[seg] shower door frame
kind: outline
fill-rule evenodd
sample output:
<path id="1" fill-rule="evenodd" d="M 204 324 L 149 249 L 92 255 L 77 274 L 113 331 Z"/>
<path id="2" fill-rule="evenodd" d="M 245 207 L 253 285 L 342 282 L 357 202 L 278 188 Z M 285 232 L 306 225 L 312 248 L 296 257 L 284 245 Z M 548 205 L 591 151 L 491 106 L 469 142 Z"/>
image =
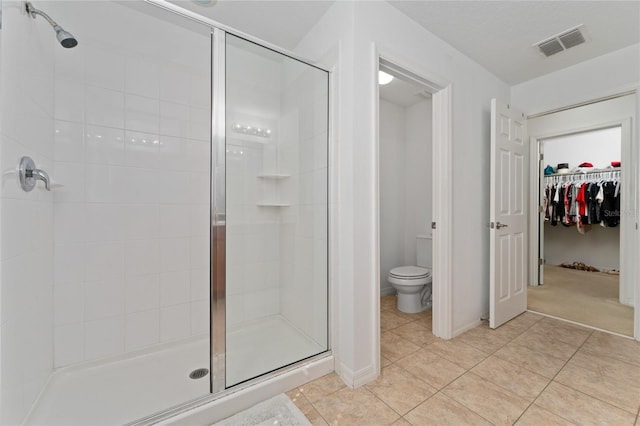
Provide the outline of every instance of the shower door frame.
<path id="1" fill-rule="evenodd" d="M 225 271 L 226 197 L 225 160 L 226 136 L 226 71 L 226 34 L 237 36 L 262 47 L 326 72 L 328 80 L 327 139 L 327 162 L 331 159 L 332 122 L 332 106 L 333 74 L 331 70 L 272 44 L 229 27 L 163 0 L 142 0 L 146 3 L 187 19 L 209 26 L 211 30 L 211 118 L 210 221 L 210 373 L 210 393 L 185 403 L 134 421 L 129 425 L 178 424 L 188 418 L 192 421 L 206 423 L 219 420 L 277 394 L 334 371 L 334 355 L 332 349 L 332 332 L 331 305 L 332 295 L 330 287 L 331 267 L 331 201 L 330 176 L 327 180 L 327 239 L 327 300 L 329 304 L 327 311 L 327 350 L 323 352 L 227 388 L 225 383 L 226 355 L 226 286 Z M 232 404 L 226 404 L 228 399 L 239 398 Z"/>

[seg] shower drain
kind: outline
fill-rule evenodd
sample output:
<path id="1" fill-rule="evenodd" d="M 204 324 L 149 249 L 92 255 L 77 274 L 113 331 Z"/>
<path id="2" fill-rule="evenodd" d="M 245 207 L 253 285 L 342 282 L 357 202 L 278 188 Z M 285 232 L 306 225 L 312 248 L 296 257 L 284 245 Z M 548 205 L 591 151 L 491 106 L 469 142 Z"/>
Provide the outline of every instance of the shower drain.
<path id="1" fill-rule="evenodd" d="M 199 379 L 206 376 L 209 372 L 210 371 L 206 368 L 201 368 L 193 371 L 189 374 L 189 377 L 192 379 Z"/>

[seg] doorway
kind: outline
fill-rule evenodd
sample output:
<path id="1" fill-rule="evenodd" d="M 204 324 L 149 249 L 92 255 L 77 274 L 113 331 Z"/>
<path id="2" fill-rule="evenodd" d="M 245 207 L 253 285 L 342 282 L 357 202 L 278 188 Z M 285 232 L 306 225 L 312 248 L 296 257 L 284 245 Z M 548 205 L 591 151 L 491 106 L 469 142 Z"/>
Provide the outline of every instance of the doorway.
<path id="1" fill-rule="evenodd" d="M 621 126 L 614 127 L 549 138 L 540 141 L 540 150 L 543 154 L 543 184 L 540 189 L 543 200 L 544 218 L 538 237 L 539 251 L 542 262 L 539 275 L 539 286 L 528 288 L 528 309 L 629 336 L 633 336 L 633 300 L 625 300 L 624 293 L 620 291 L 620 224 L 625 218 L 620 216 Z"/>
<path id="2" fill-rule="evenodd" d="M 436 338 L 432 333 L 432 240 L 431 230 L 432 216 L 433 101 L 430 87 L 402 72 L 381 63 L 379 79 L 378 138 L 379 159 L 378 163 L 379 177 L 379 258 L 378 269 L 380 297 L 381 357 L 382 365 L 398 356 L 398 347 L 426 344 Z M 429 271 L 428 281 L 414 297 L 416 303 L 411 305 L 413 313 L 408 313 L 406 302 L 399 303 L 396 289 L 389 281 L 389 272 L 403 266 L 410 266 L 417 271 Z"/>
<path id="3" fill-rule="evenodd" d="M 638 150 L 632 143 L 632 120 L 636 109 L 635 94 L 628 93 L 555 112 L 528 118 L 531 142 L 532 171 L 530 204 L 539 214 L 532 214 L 531 235 L 541 237 L 531 239 L 529 303 L 527 308 L 599 329 L 624 335 L 637 337 L 637 315 L 633 310 L 638 291 L 636 258 L 637 220 L 637 188 Z M 564 226 L 558 222 L 555 228 L 551 223 L 551 216 L 545 224 L 544 190 L 547 185 L 556 183 L 562 185 L 579 183 L 579 189 L 587 182 L 601 185 L 607 181 L 613 183 L 613 192 L 618 191 L 620 207 L 611 209 L 617 214 L 614 222 L 588 223 L 592 218 L 582 216 L 580 226 L 589 225 L 579 229 L 576 217 Z M 534 294 L 548 292 L 553 281 L 558 281 L 558 271 L 565 284 L 577 291 L 563 294 L 567 304 L 554 313 L 546 312 L 536 302 Z M 602 288 L 597 281 L 607 281 L 610 291 L 592 299 L 595 305 L 588 307 L 575 304 L 588 293 L 595 297 Z M 613 314 L 600 313 L 603 299 L 607 299 L 610 309 L 626 312 L 621 317 L 622 328 L 610 325 L 616 322 Z M 587 241 L 608 247 L 608 252 L 599 256 L 593 246 L 583 244 Z M 551 166 L 556 173 L 544 177 L 545 166 Z M 557 174 L 559 164 L 568 162 L 568 168 Z M 545 296 L 556 301 L 563 297 Z M 588 290 L 590 285 L 596 285 L 595 289 Z"/>

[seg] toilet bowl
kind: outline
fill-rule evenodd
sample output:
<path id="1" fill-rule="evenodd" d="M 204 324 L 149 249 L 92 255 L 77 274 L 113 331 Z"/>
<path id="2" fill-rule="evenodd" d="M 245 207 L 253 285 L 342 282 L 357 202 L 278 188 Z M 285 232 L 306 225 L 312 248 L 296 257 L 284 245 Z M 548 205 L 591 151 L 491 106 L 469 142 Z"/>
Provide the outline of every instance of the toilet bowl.
<path id="1" fill-rule="evenodd" d="M 430 308 L 432 304 L 431 292 L 432 290 L 432 275 L 431 270 L 432 262 L 432 242 L 431 235 L 418 235 L 416 238 L 416 256 L 417 266 L 400 266 L 390 270 L 388 276 L 388 282 L 392 284 L 397 293 L 397 309 L 406 313 L 418 313 Z"/>
<path id="2" fill-rule="evenodd" d="M 388 280 L 397 292 L 397 307 L 401 312 L 410 313 L 419 313 L 431 307 L 430 299 L 431 287 L 431 269 L 415 266 L 400 266 L 392 269 L 389 273 Z"/>

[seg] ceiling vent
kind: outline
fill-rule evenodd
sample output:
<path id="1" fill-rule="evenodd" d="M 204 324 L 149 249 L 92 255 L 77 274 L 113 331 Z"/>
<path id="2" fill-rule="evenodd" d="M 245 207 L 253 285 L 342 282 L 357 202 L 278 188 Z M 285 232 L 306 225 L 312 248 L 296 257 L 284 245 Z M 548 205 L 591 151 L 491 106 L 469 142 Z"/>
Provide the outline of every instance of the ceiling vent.
<path id="1" fill-rule="evenodd" d="M 581 44 L 585 43 L 586 39 L 583 33 L 582 25 L 571 29 L 535 44 L 539 49 L 541 53 L 548 57 L 555 54 Z"/>

